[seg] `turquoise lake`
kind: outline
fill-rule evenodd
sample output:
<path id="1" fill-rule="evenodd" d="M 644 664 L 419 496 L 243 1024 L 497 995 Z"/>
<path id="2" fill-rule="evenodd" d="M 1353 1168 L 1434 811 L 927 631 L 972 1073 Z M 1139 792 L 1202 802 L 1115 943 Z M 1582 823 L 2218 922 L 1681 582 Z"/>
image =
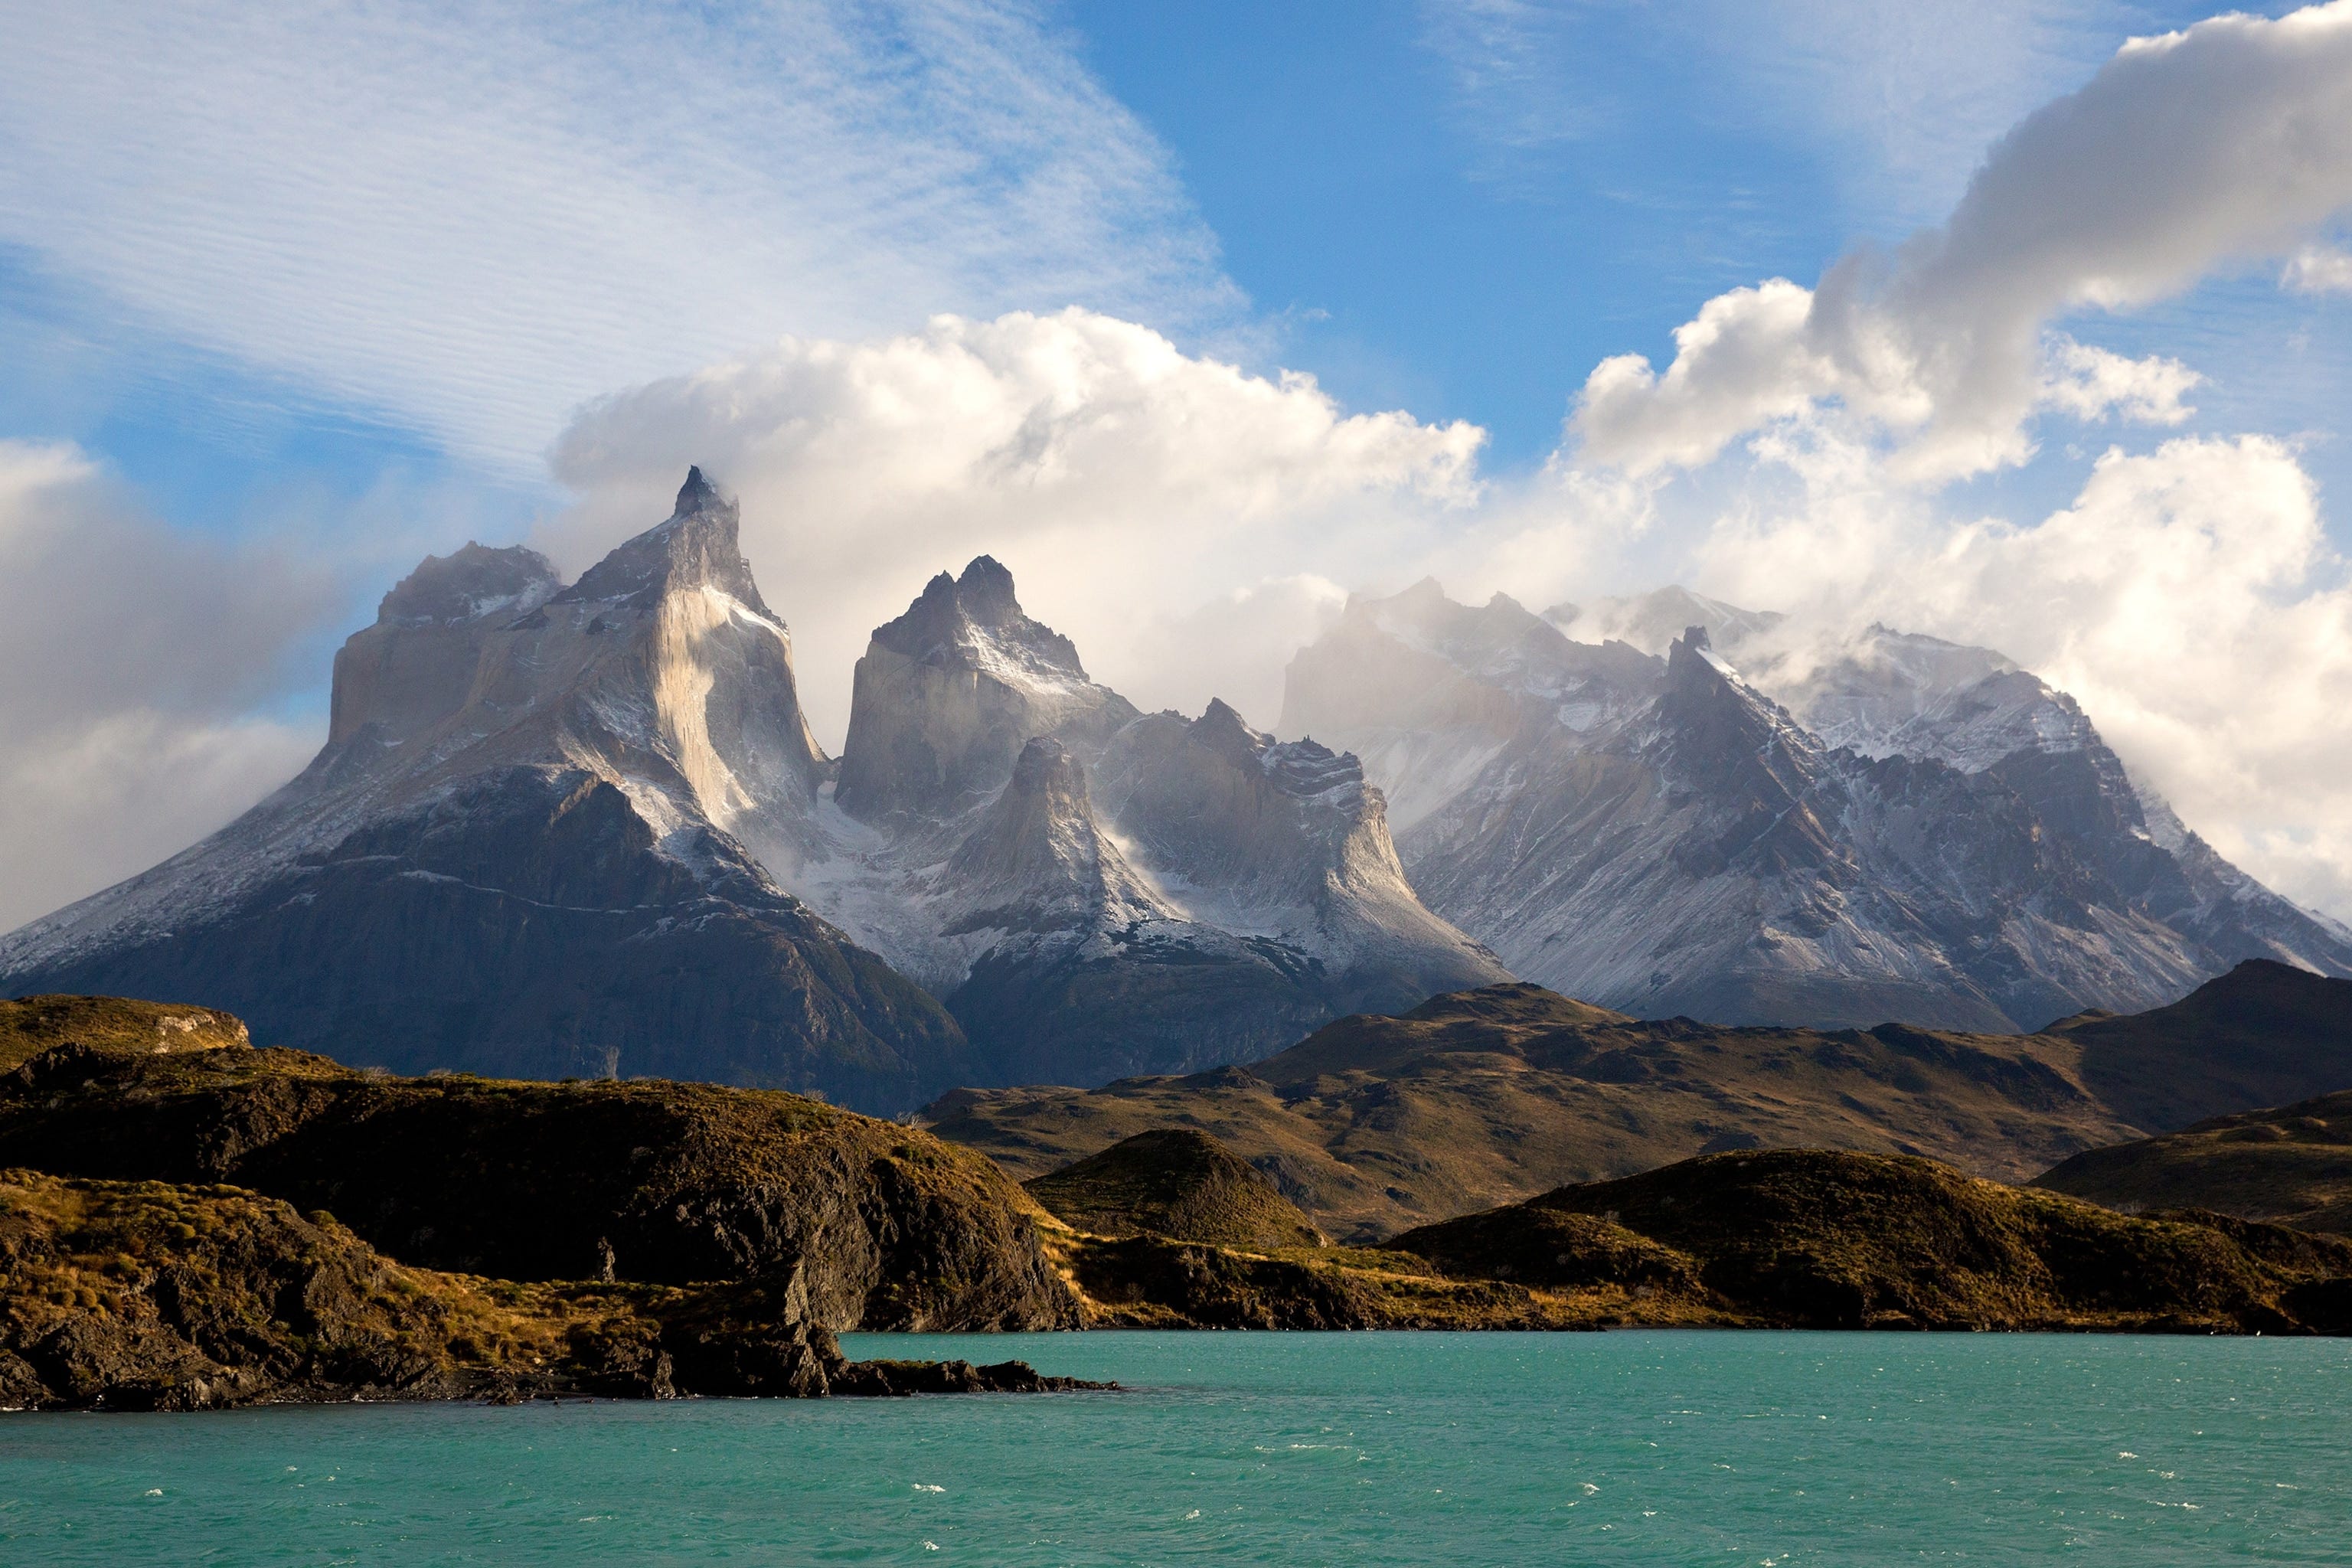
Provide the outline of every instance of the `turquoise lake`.
<path id="1" fill-rule="evenodd" d="M 847 1337 L 850 1354 L 1029 1360 L 1043 1372 L 1120 1380 L 1122 1394 L 861 1401 L 286 1408 L 193 1416 L 0 1415 L 0 1563 L 981 1563 L 985 1564 L 1807 1564 L 2352 1563 L 2352 1342 L 1633 1331 L 1601 1334 L 1160 1334 Z"/>

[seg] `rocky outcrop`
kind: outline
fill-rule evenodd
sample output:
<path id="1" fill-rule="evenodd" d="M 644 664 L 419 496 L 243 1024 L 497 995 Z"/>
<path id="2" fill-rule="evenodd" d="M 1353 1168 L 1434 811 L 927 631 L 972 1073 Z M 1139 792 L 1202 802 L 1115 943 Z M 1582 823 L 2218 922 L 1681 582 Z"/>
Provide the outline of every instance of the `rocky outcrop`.
<path id="1" fill-rule="evenodd" d="M 1324 1236 L 1259 1172 L 1208 1133 L 1185 1127 L 1139 1132 L 1100 1152 L 1025 1183 L 1028 1192 L 1057 1218 L 1080 1230 L 1112 1237 L 1144 1234 L 1255 1251 L 1324 1246 Z"/>
<path id="2" fill-rule="evenodd" d="M 2165 1004 L 2248 955 L 2352 974 L 2352 936 L 2259 889 L 2145 799 L 2074 702 L 1994 653 L 1880 630 L 1828 656 L 1793 643 L 1780 620 L 1676 593 L 1559 618 L 1647 638 L 1668 610 L 1696 616 L 1657 656 L 1621 640 L 1581 644 L 1505 598 L 1469 609 L 1426 583 L 1391 600 L 1354 600 L 1337 628 L 1292 663 L 1282 728 L 1355 749 L 1397 805 L 1401 853 L 1414 889 L 1432 910 L 1489 945 L 1519 975 L 1629 1013 L 1815 1026 L 1866 1026 L 1890 1018 L 1949 1029 L 2025 1030 L 2090 1005 L 2125 1012 Z"/>
<path id="3" fill-rule="evenodd" d="M 828 769 L 800 710 L 785 628 L 764 605 L 737 545 L 738 511 L 692 471 L 670 518 L 616 550 L 567 589 L 531 552 L 471 547 L 423 563 L 338 656 L 332 736 L 305 773 L 220 833 L 146 873 L 0 939 L 0 984 L 14 989 L 203 997 L 245 1016 L 267 1040 L 415 1071 L 446 1066 L 507 1074 L 651 1073 L 811 1089 L 876 1110 L 900 1111 L 948 1085 L 985 1076 L 938 1001 L 785 891 L 772 871 L 819 842 L 817 792 Z"/>
<path id="4" fill-rule="evenodd" d="M 251 1045 L 249 1032 L 243 1020 L 218 1009 L 184 1005 L 157 1004 L 108 996 L 50 994 L 0 1000 L 0 1072 L 13 1068 L 58 1045 L 80 1044 L 131 1053 L 158 1054 Z"/>
<path id="5" fill-rule="evenodd" d="M 675 1285 L 713 1280 L 795 1282 L 812 1322 L 831 1329 L 1031 1329 L 1070 1325 L 1076 1308 L 1040 1255 L 1034 1205 L 989 1161 L 917 1131 L 788 1094 L 653 1081 L 530 1083 L 451 1076 L 402 1079 L 282 1049 L 232 1048 L 162 1056 L 68 1046 L 48 1051 L 0 1079 L 0 1163 L 95 1179 L 236 1184 L 309 1209 L 328 1206 L 371 1245 L 407 1264 L 520 1280 L 612 1279 Z"/>
<path id="6" fill-rule="evenodd" d="M 847 1363 L 830 1331 L 808 1320 L 795 1282 L 669 1287 L 604 1284 L 524 1285 L 395 1265 L 321 1209 L 303 1215 L 285 1202 L 231 1187 L 77 1180 L 18 1170 L 0 1171 L 0 1408 L 184 1411 L 272 1403 L 482 1398 L 502 1401 L 565 1394 L 667 1398 L 695 1394 L 803 1397 L 969 1391 L 1036 1392 L 1100 1386 L 1040 1376 L 1024 1363 Z"/>

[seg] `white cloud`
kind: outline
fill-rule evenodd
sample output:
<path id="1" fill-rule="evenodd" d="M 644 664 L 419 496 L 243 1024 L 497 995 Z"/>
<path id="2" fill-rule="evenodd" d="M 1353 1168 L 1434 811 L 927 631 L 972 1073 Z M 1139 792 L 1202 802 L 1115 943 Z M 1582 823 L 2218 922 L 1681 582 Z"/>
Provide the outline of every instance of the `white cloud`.
<path id="1" fill-rule="evenodd" d="M 849 670 L 873 626 L 900 613 L 931 574 L 992 552 L 1012 568 L 1027 608 L 1076 640 L 1092 672 L 1145 705 L 1198 709 L 1242 673 L 1241 654 L 1313 619 L 1319 575 L 1377 576 L 1386 563 L 1414 557 L 1479 494 L 1475 463 L 1485 432 L 1465 423 L 1426 426 L 1402 413 L 1346 415 L 1308 376 L 1261 377 L 1180 350 L 1147 327 L 1075 309 L 1046 316 L 1015 313 L 987 322 L 940 316 L 919 332 L 870 342 L 787 339 L 768 351 L 601 401 L 584 412 L 554 448 L 554 472 L 583 499 L 541 542 L 572 569 L 663 514 L 687 465 L 697 464 L 742 500 L 745 547 L 772 605 L 793 625 L 804 700 L 821 733 L 837 738 L 845 727 Z M 1254 695 L 1255 719 L 1271 723 L 1272 703 Z M 1182 651 L 1189 627 L 1213 641 Z"/>
<path id="2" fill-rule="evenodd" d="M 2282 277 L 2283 285 L 2296 292 L 2315 294 L 2352 292 L 2352 256 L 2332 247 L 2310 246 L 2296 252 L 2289 260 Z"/>
<path id="3" fill-rule="evenodd" d="M 334 601 L 326 575 L 266 550 L 235 550 L 165 530 L 141 515 L 74 447 L 0 442 L 0 667 L 8 676 L 0 685 L 0 929 L 6 929 L 150 865 L 220 825 L 299 769 L 324 726 L 255 717 L 248 710 L 272 687 L 288 644 L 313 627 Z"/>
<path id="4" fill-rule="evenodd" d="M 1184 326 L 1222 325 L 1237 303 L 1202 226 L 1153 138 L 1074 60 L 1061 34 L 1029 0 L 803 0 L 742 8 L 646 6 L 604 0 L 555 9 L 331 0 L 86 0 L 9 6 L 0 80 L 0 237 L 64 275 L 100 287 L 165 331 L 425 429 L 455 448 L 528 473 L 572 406 L 596 394 L 704 363 L 787 331 L 861 334 L 896 329 L 936 311 L 1085 302 Z"/>
<path id="5" fill-rule="evenodd" d="M 2029 115 L 1997 143 L 1947 222 L 1888 253 L 1861 248 L 1838 262 L 1811 291 L 1782 279 L 1717 297 L 1677 333 L 1677 358 L 1663 375 L 1633 354 L 1606 361 L 1590 377 L 1570 424 L 1587 461 L 1640 473 L 1706 462 L 1741 434 L 1830 403 L 1860 431 L 1887 444 L 1894 473 L 1931 483 L 2023 461 L 2034 449 L 2025 421 L 2038 408 L 2170 419 L 2188 384 L 2170 361 L 2132 363 L 2045 335 L 2051 320 L 2087 307 L 2119 310 L 2166 297 L 2231 260 L 2282 253 L 2352 202 L 2352 0 L 2339 0 L 2272 21 L 2237 14 L 2126 46 L 2084 88 Z"/>

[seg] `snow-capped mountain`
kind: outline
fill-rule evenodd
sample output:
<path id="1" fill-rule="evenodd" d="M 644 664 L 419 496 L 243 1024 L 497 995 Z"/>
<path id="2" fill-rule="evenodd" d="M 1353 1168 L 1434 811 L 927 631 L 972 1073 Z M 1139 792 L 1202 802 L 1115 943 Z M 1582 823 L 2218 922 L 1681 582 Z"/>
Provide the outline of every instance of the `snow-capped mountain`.
<path id="1" fill-rule="evenodd" d="M 2263 889 L 2143 798 L 2074 701 L 1996 654 L 1880 629 L 1826 658 L 1784 652 L 1777 619 L 1677 591 L 1538 617 L 1504 596 L 1473 609 L 1427 582 L 1391 599 L 1352 601 L 1338 627 L 1292 663 L 1281 729 L 1354 748 L 1399 804 L 1400 845 L 1414 887 L 1432 909 L 1486 942 L 1520 975 L 1598 1004 L 1653 1016 L 1682 1012 L 1716 1021 L 1840 1025 L 1894 1019 L 1954 1027 L 2030 1028 L 2088 1006 L 2131 1010 L 2164 1004 L 2246 956 L 2278 957 L 2331 973 L 2352 973 L 2347 933 Z M 1573 641 L 1558 623 L 1646 640 L 1669 616 L 1693 616 L 1661 653 L 1628 640 Z"/>
<path id="2" fill-rule="evenodd" d="M 738 546 L 738 510 L 691 471 L 667 520 L 618 547 L 568 588 L 534 552 L 476 546 L 423 563 L 337 654 L 330 740 L 303 774 L 224 830 L 141 876 L 0 938 L 0 986 L 202 999 L 245 1016 L 260 1039 L 417 1072 L 439 1066 L 529 1077 L 620 1071 L 817 1089 L 868 1110 L 908 1110 L 950 1087 L 1044 1078 L 1091 1085 L 1128 1072 L 1188 1069 L 1265 1055 L 1349 1009 L 1410 1006 L 1433 993 L 1504 977 L 1495 959 L 1417 903 L 1391 847 L 1379 798 L 1351 759 L 1255 734 L 1220 704 L 1201 721 L 1143 715 L 1087 675 L 1072 645 L 1021 611 L 1009 574 L 987 557 L 933 581 L 860 660 L 845 756 L 827 759 L 802 715 L 786 626 L 763 601 Z"/>
<path id="3" fill-rule="evenodd" d="M 761 861 L 815 843 L 815 792 L 827 765 L 801 717 L 786 628 L 763 604 L 737 548 L 738 511 L 690 472 L 670 519 L 620 547 L 567 589 L 536 552 L 472 546 L 424 563 L 337 655 L 331 738 L 305 773 L 226 828 L 145 873 L 0 938 L 0 986 L 210 999 L 247 1018 L 259 1039 L 412 1071 L 444 1066 L 528 1077 L 621 1072 L 814 1088 L 866 1109 L 896 1110 L 980 1074 L 962 1033 L 937 1002 L 782 889 Z"/>
<path id="4" fill-rule="evenodd" d="M 936 576 L 903 616 L 877 629 L 856 672 L 849 733 L 832 799 L 834 848 L 785 872 L 789 886 L 939 994 L 1000 1071 L 1016 1080 L 1094 1081 L 1125 1074 L 1192 1070 L 1265 1055 L 1348 1011 L 1412 1005 L 1431 994 L 1504 978 L 1496 960 L 1419 904 L 1396 861 L 1381 799 L 1354 760 L 1310 744 L 1278 745 L 1218 701 L 1200 719 L 1145 714 L 1088 677 L 1072 644 L 1023 612 L 1005 568 L 981 556 L 958 577 Z"/>

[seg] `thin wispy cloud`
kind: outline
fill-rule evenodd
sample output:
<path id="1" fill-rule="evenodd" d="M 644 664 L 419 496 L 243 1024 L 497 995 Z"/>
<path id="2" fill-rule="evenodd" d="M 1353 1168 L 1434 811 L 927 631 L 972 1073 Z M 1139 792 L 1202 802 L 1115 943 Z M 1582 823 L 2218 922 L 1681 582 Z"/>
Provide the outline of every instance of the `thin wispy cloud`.
<path id="1" fill-rule="evenodd" d="M 1992 141 L 2030 110 L 2086 78 L 2137 19 L 2137 7 L 2113 0 L 1988 0 L 1970 5 L 1918 5 L 1913 0 L 1709 0 L 1665 8 L 1627 0 L 1426 0 L 1423 37 L 1454 80 L 1463 131 L 1489 148 L 1483 174 L 1510 179 L 1515 164 L 1610 131 L 1654 125 L 1660 112 L 1654 75 L 1694 86 L 1708 116 L 1730 128 L 1806 150 L 1832 168 L 1853 218 L 1866 226 L 1923 222 L 1948 208 Z M 1622 66 L 1629 38 L 1659 58 L 1652 72 L 1628 72 Z"/>
<path id="2" fill-rule="evenodd" d="M 1186 328 L 1228 324 L 1239 301 L 1160 147 L 1083 68 L 1038 8 L 1012 0 L 876 5 L 824 0 L 741 9 L 589 4 L 550 14 L 449 4 L 92 4 L 9 6 L 0 78 L 0 235 L 64 278 L 97 286 L 160 331 L 414 425 L 457 450 L 528 472 L 573 405 L 613 388 L 688 368 L 790 331 L 876 332 L 918 322 L 936 311 L 1079 302 Z"/>

